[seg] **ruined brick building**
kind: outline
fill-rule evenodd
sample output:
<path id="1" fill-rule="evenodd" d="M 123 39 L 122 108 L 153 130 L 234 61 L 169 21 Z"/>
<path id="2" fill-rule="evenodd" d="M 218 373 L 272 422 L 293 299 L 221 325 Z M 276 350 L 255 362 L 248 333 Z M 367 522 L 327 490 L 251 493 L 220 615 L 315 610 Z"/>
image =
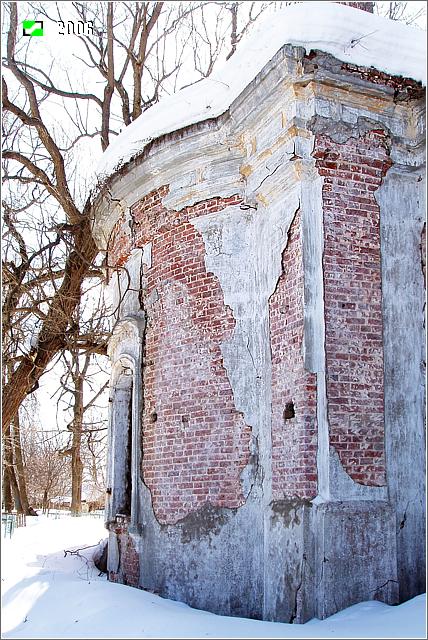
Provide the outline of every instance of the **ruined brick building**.
<path id="1" fill-rule="evenodd" d="M 393 604 L 425 591 L 424 526 L 424 292 L 425 96 L 417 60 L 424 55 L 414 30 L 347 7 L 325 5 L 324 20 L 306 15 L 308 39 L 287 36 L 241 84 L 224 109 L 210 100 L 210 80 L 190 89 L 189 113 L 168 125 L 159 104 L 140 118 L 162 123 L 149 138 L 134 124 L 122 136 L 120 151 L 132 133 L 140 143 L 111 174 L 97 197 L 94 235 L 107 256 L 116 319 L 109 345 L 112 368 L 107 517 L 110 579 L 148 589 L 199 608 L 225 614 L 292 622 L 325 617 L 357 601 L 376 599 Z M 303 7 L 290 7 L 286 24 L 297 31 Z M 239 75 L 239 50 L 222 79 Z M 404 45 L 397 61 L 409 67 L 394 67 L 398 40 Z M 350 23 L 358 35 L 350 36 L 345 24 Z"/>

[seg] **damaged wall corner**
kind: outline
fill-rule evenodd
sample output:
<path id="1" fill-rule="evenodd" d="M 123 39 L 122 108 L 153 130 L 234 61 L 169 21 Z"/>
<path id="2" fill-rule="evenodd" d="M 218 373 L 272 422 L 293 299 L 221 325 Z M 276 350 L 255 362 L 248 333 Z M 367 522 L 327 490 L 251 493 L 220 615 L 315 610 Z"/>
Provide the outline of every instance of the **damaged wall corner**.
<path id="1" fill-rule="evenodd" d="M 218 614 L 296 623 L 326 617 L 357 602 L 376 599 L 394 605 L 424 590 L 424 275 L 420 242 L 424 231 L 424 100 L 417 82 L 341 62 L 330 54 L 285 44 L 221 115 L 154 140 L 146 154 L 109 180 L 110 195 L 121 202 L 127 213 L 120 216 L 100 196 L 94 234 L 107 252 L 115 320 L 108 351 L 113 364 L 109 434 L 109 480 L 112 491 L 107 510 L 110 579 L 140 587 Z M 406 80 L 411 88 L 407 100 L 394 100 Z"/>

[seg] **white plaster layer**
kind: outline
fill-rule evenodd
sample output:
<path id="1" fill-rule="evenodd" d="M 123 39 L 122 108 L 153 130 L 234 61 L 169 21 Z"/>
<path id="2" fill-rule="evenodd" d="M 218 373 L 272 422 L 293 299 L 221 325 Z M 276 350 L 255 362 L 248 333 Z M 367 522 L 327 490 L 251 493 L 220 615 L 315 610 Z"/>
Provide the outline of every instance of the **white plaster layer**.
<path id="1" fill-rule="evenodd" d="M 139 248 L 133 249 L 130 256 L 123 267 L 121 267 L 113 272 L 109 284 L 111 301 L 114 321 L 137 313 L 141 310 L 140 295 L 142 287 L 143 265 L 150 263 L 150 246 L 144 250 Z"/>
<path id="2" fill-rule="evenodd" d="M 396 524 L 398 555 L 398 575 L 400 583 L 400 597 L 406 599 L 425 589 L 425 487 L 425 461 L 426 443 L 425 420 L 425 372 L 426 344 L 424 279 L 421 260 L 422 231 L 426 213 L 426 166 L 415 168 L 395 166 L 388 173 L 376 195 L 381 211 L 382 286 L 384 329 L 385 408 L 386 454 L 389 495 L 396 512 Z"/>

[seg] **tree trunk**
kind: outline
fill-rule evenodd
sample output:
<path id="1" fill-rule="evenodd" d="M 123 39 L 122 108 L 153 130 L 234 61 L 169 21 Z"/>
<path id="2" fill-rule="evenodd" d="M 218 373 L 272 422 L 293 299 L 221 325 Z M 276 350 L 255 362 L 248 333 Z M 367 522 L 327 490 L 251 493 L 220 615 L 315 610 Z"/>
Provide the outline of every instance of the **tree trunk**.
<path id="1" fill-rule="evenodd" d="M 3 505 L 6 513 L 10 513 L 13 508 L 13 501 L 11 480 L 10 471 L 13 465 L 12 445 L 11 444 L 10 427 L 8 432 L 4 434 L 4 446 L 3 453 L 4 457 L 3 474 Z"/>
<path id="2" fill-rule="evenodd" d="M 10 513 L 13 508 L 13 502 L 11 484 L 9 469 L 5 463 L 3 473 L 3 506 L 5 513 Z"/>
<path id="3" fill-rule="evenodd" d="M 142 112 L 142 66 L 137 63 L 133 63 L 134 92 L 133 93 L 133 106 L 132 119 L 134 120 L 140 116 Z"/>
<path id="4" fill-rule="evenodd" d="M 74 409 L 73 431 L 71 451 L 72 492 L 71 511 L 72 515 L 79 515 L 81 511 L 81 500 L 83 472 L 83 465 L 81 459 L 81 445 L 84 409 L 83 402 L 83 391 L 84 375 L 79 375 L 74 377 L 74 382 L 75 386 L 74 393 Z"/>
<path id="5" fill-rule="evenodd" d="M 9 472 L 12 490 L 14 498 L 15 506 L 17 513 L 23 513 L 23 510 L 19 491 L 19 487 L 16 479 L 15 472 L 13 466 L 9 468 Z"/>
<path id="6" fill-rule="evenodd" d="M 67 259 L 64 278 L 60 287 L 55 294 L 46 318 L 43 323 L 39 336 L 38 343 L 27 357 L 23 359 L 8 381 L 3 390 L 2 433 L 6 431 L 26 396 L 33 391 L 49 363 L 56 354 L 66 346 L 66 332 L 74 312 L 80 300 L 82 282 L 92 266 L 98 251 L 91 233 L 90 212 L 90 203 L 85 208 L 81 226 L 75 234 L 75 248 Z"/>
<path id="7" fill-rule="evenodd" d="M 48 490 L 44 489 L 42 505 L 42 511 L 45 515 L 47 508 L 48 500 L 48 496 L 47 491 Z"/>
<path id="8" fill-rule="evenodd" d="M 23 461 L 21 443 L 20 428 L 19 413 L 17 413 L 13 422 L 13 446 L 17 480 L 22 510 L 25 515 L 30 515 L 29 503 L 28 499 L 24 466 Z"/>

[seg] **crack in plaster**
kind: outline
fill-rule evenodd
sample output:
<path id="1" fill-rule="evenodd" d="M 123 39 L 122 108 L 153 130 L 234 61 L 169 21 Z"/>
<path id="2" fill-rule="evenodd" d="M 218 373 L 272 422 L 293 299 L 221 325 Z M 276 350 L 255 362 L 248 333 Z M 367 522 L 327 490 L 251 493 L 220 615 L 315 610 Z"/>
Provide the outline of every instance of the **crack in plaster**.
<path id="1" fill-rule="evenodd" d="M 287 235 L 278 236 L 276 232 L 278 226 L 288 228 L 300 204 L 296 193 L 292 192 L 285 196 L 284 201 L 267 209 L 247 209 L 244 216 L 239 206 L 231 206 L 219 212 L 193 219 L 192 223 L 202 235 L 205 246 L 205 262 L 207 270 L 217 276 L 223 291 L 224 303 L 231 308 L 236 324 L 231 338 L 221 344 L 223 360 L 233 393 L 235 408 L 242 413 L 258 443 L 260 452 L 259 463 L 265 482 L 264 499 L 267 505 L 270 501 L 271 485 L 271 355 L 270 348 L 268 302 L 276 286 L 282 271 L 281 258 L 287 242 Z M 244 471 L 241 478 L 248 472 Z"/>
<path id="2" fill-rule="evenodd" d="M 295 591 L 294 597 L 294 601 L 293 610 L 289 621 L 289 625 L 293 623 L 297 616 L 298 608 L 298 600 L 299 594 L 303 585 L 304 573 L 305 558 L 303 558 L 299 566 L 299 582 Z"/>

